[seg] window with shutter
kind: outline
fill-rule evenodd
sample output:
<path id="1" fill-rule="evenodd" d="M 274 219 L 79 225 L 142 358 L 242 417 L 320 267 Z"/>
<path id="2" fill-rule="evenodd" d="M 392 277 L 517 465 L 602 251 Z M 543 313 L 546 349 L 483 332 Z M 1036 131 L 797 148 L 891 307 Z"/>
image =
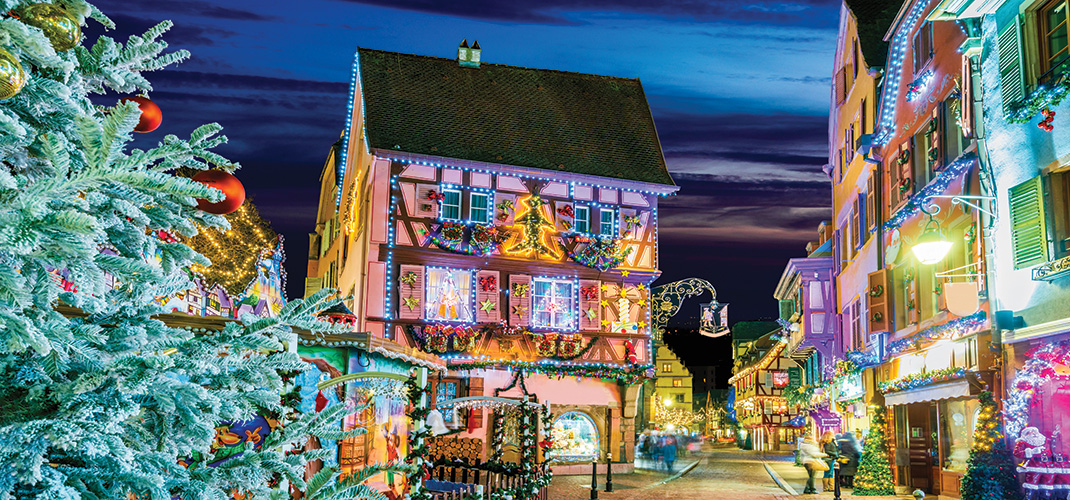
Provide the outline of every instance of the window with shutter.
<path id="1" fill-rule="evenodd" d="M 480 323 L 497 323 L 500 318 L 501 303 L 500 298 L 500 276 L 498 271 L 492 271 L 482 270 L 477 273 L 476 296 L 476 321 Z"/>
<path id="2" fill-rule="evenodd" d="M 867 239 L 870 232 L 876 230 L 877 213 L 876 215 L 877 205 L 877 182 L 878 176 L 875 170 L 870 176 L 867 182 L 866 200 L 865 204 Z"/>
<path id="3" fill-rule="evenodd" d="M 510 287 L 508 291 L 509 295 L 509 309 L 508 316 L 510 325 L 515 326 L 529 326 L 531 315 L 531 276 L 527 275 L 510 275 L 509 280 Z"/>
<path id="4" fill-rule="evenodd" d="M 599 296 L 600 294 L 600 282 L 596 280 L 580 280 L 579 314 L 580 322 L 580 329 L 586 331 L 597 331 L 601 329 Z"/>
<path id="5" fill-rule="evenodd" d="M 1005 27 L 1002 32 L 998 35 L 997 42 L 998 65 L 1000 78 L 1000 91 L 1003 103 L 1003 112 L 1005 116 L 1014 112 L 1020 103 L 1025 97 L 1025 85 L 1024 68 L 1022 62 L 1022 36 L 1020 16 L 1016 16 L 1010 26 Z"/>
<path id="6" fill-rule="evenodd" d="M 398 304 L 398 317 L 402 319 L 421 319 L 424 308 L 424 267 L 416 265 L 401 265 L 397 287 L 399 299 Z"/>
<path id="7" fill-rule="evenodd" d="M 1037 176 L 1010 189 L 1009 194 L 1010 219 L 1012 231 L 1012 240 L 1015 270 L 1025 268 L 1048 261 L 1047 237 L 1041 176 Z"/>
<path id="8" fill-rule="evenodd" d="M 862 241 L 860 237 L 862 231 L 860 221 L 860 205 L 859 200 L 857 196 L 852 205 L 852 210 L 850 223 L 851 247 L 850 255 L 853 258 Z"/>
<path id="9" fill-rule="evenodd" d="M 790 299 L 783 299 L 779 301 L 779 318 L 785 320 L 789 322 L 794 314 L 794 301 Z"/>
<path id="10" fill-rule="evenodd" d="M 891 292 L 887 277 L 888 273 L 886 269 L 881 269 L 868 275 L 867 303 L 869 332 L 876 332 L 888 331 L 890 327 L 890 302 L 887 300 Z"/>

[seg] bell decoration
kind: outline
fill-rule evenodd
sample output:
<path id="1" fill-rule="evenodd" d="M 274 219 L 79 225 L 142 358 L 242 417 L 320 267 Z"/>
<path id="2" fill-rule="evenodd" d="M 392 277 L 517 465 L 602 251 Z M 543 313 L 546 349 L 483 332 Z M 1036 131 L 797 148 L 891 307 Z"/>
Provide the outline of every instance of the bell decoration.
<path id="1" fill-rule="evenodd" d="M 81 30 L 77 19 L 65 10 L 55 5 L 48 3 L 35 3 L 18 10 L 16 14 L 18 19 L 26 24 L 40 29 L 49 40 L 56 52 L 62 52 L 72 49 L 81 41 Z"/>
<path id="2" fill-rule="evenodd" d="M 0 48 L 0 100 L 7 99 L 13 97 L 19 93 L 27 81 L 27 77 L 18 58 L 4 49 Z"/>
<path id="3" fill-rule="evenodd" d="M 158 106 L 154 102 L 147 98 L 142 96 L 134 96 L 132 97 L 126 97 L 120 100 L 120 102 L 126 102 L 128 101 L 137 103 L 141 112 L 141 116 L 138 123 L 134 129 L 135 132 L 144 133 L 152 132 L 159 127 L 162 121 L 162 112 Z"/>
<path id="4" fill-rule="evenodd" d="M 220 170 L 206 170 L 198 173 L 191 179 L 221 191 L 225 194 L 224 200 L 213 203 L 206 199 L 197 199 L 199 209 L 212 214 L 223 215 L 233 212 L 241 206 L 245 199 L 245 191 L 243 185 L 233 174 Z"/>

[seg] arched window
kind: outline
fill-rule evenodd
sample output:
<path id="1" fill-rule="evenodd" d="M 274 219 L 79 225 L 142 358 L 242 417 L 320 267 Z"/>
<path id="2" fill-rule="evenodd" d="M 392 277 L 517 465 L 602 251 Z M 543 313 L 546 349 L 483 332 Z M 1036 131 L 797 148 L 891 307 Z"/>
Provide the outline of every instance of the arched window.
<path id="1" fill-rule="evenodd" d="M 599 456 L 599 437 L 597 428 L 591 418 L 582 412 L 571 411 L 563 414 L 556 418 L 553 424 L 551 432 L 553 444 L 546 458 L 563 462 L 596 460 Z"/>

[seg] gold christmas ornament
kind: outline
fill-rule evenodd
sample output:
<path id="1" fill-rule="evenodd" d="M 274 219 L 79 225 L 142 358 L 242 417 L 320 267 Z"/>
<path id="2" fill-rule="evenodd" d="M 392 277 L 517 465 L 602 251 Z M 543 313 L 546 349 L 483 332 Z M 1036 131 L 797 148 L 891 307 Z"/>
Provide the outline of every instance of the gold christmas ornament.
<path id="1" fill-rule="evenodd" d="M 0 47 L 0 100 L 11 98 L 16 95 L 21 91 L 27 80 L 26 75 L 17 57 Z"/>
<path id="2" fill-rule="evenodd" d="M 73 16 L 61 8 L 48 3 L 37 3 L 26 6 L 18 12 L 19 19 L 25 24 L 39 28 L 50 41 L 57 52 L 63 52 L 69 50 L 78 44 L 81 38 L 81 32 L 79 24 Z"/>

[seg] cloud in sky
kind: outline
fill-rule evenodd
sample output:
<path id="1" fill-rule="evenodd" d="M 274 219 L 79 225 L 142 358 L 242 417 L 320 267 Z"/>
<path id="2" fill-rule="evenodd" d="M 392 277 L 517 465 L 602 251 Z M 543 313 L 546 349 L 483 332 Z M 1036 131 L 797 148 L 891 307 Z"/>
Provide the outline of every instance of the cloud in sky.
<path id="1" fill-rule="evenodd" d="M 187 0 L 134 2 L 103 0 L 97 5 L 120 26 L 109 34 L 123 40 L 169 18 L 176 27 L 164 37 L 175 48 L 189 48 L 194 56 L 182 65 L 148 75 L 156 90 L 151 95 L 165 112 L 160 132 L 139 135 L 138 142 L 154 145 L 165 133 L 186 134 L 204 122 L 221 122 L 230 140 L 219 152 L 244 165 L 238 174 L 263 213 L 288 240 L 290 296 L 300 294 L 306 265 L 307 233 L 314 228 L 320 173 L 327 151 L 343 129 L 354 48 L 358 46 L 451 58 L 461 38 L 480 39 L 484 62 L 639 78 L 647 95 L 670 170 L 681 188 L 678 195 L 662 199 L 659 213 L 662 263 L 665 279 L 678 279 L 689 273 L 713 280 L 739 319 L 776 312 L 770 296 L 787 258 L 803 254 L 803 246 L 816 235 L 816 224 L 829 217 L 830 186 L 820 167 L 827 162 L 827 119 L 832 58 L 839 3 L 832 0 L 739 1 L 735 0 L 673 0 L 666 2 L 589 0 L 429 2 L 418 0 L 307 0 L 298 8 L 284 2 Z M 89 42 L 103 31 L 90 25 L 86 32 Z M 106 96 L 99 103 L 108 105 L 122 96 Z"/>

